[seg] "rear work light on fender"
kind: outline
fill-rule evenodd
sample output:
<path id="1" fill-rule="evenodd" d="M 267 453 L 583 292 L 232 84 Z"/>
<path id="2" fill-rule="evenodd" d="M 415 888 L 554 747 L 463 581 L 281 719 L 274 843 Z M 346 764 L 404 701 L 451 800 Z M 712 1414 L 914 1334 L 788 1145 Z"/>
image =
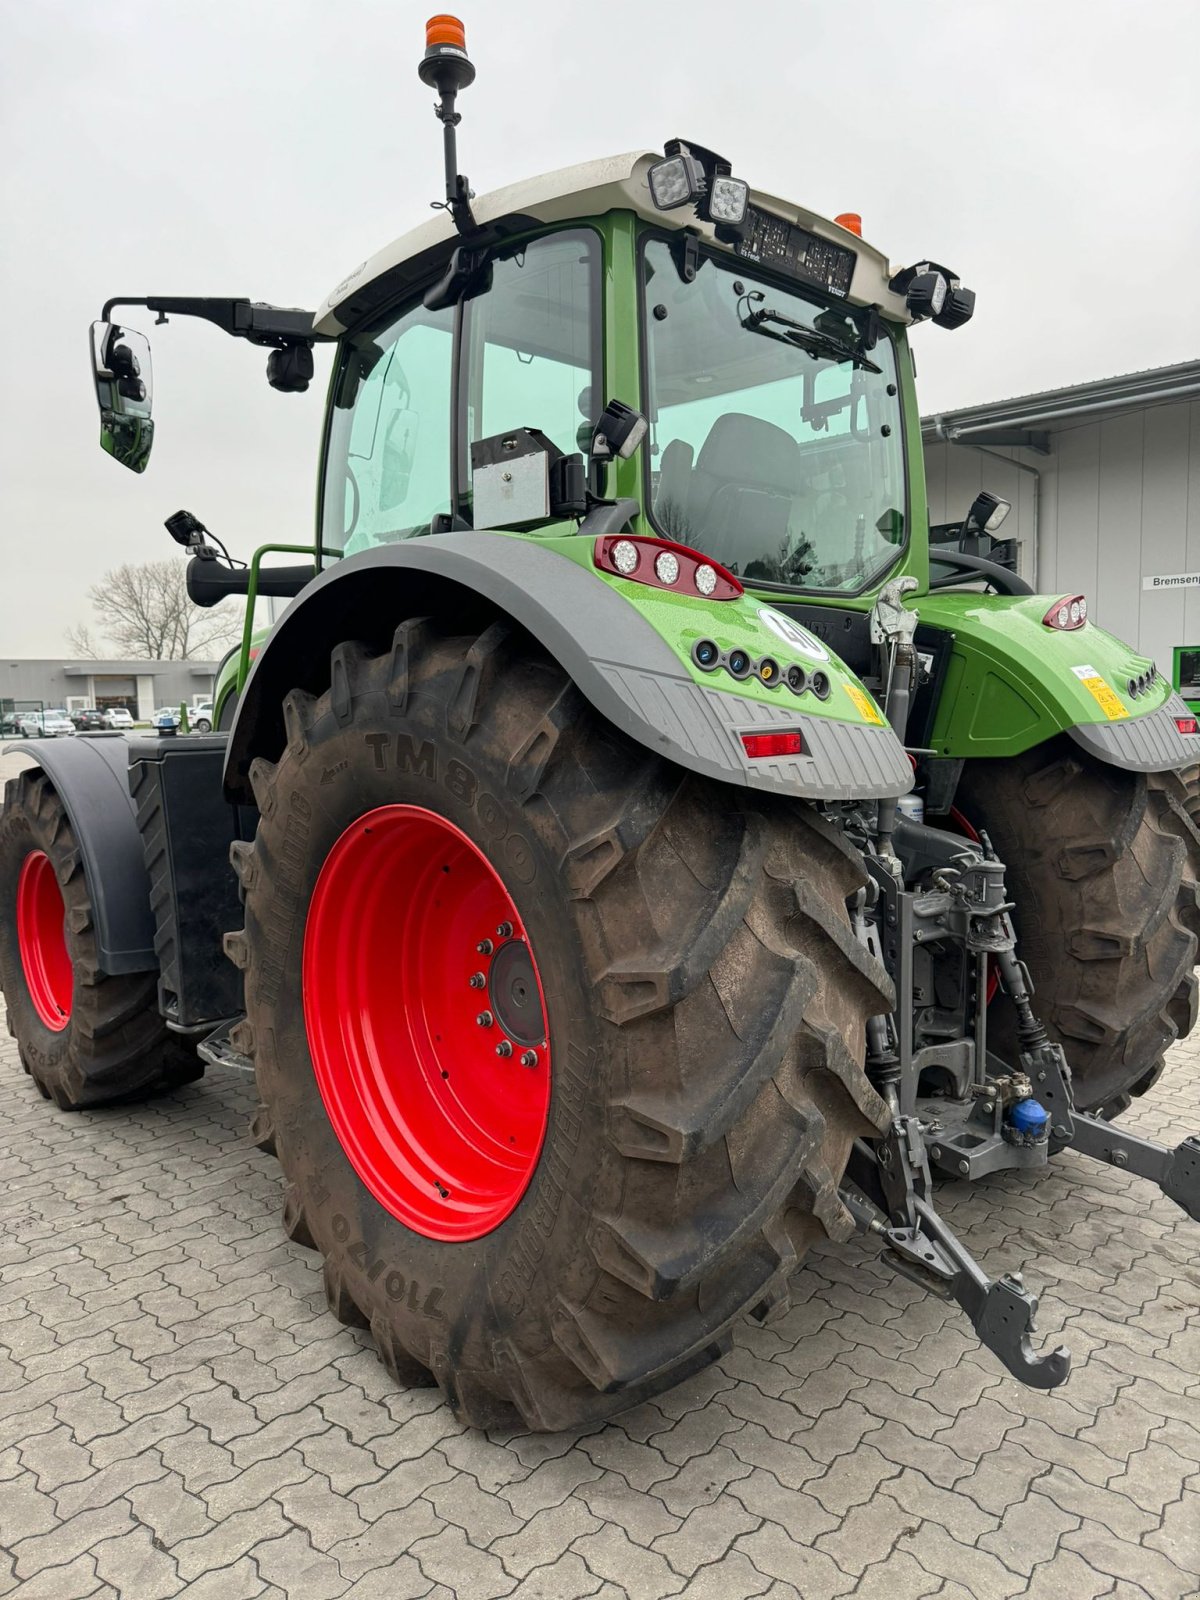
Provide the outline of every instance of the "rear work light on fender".
<path id="1" fill-rule="evenodd" d="M 803 743 L 801 734 L 797 731 L 784 731 L 767 733 L 743 733 L 740 738 L 747 757 L 754 759 L 799 755 L 803 754 Z"/>
<path id="2" fill-rule="evenodd" d="M 598 536 L 595 543 L 593 558 L 596 568 L 633 581 L 672 592 L 713 600 L 727 601 L 739 598 L 744 592 L 741 584 L 727 569 L 693 549 L 667 540 L 622 534 Z"/>
<path id="3" fill-rule="evenodd" d="M 1072 631 L 1082 626 L 1087 620 L 1087 600 L 1081 593 L 1057 599 L 1044 616 L 1042 620 L 1044 626 L 1060 631 Z"/>

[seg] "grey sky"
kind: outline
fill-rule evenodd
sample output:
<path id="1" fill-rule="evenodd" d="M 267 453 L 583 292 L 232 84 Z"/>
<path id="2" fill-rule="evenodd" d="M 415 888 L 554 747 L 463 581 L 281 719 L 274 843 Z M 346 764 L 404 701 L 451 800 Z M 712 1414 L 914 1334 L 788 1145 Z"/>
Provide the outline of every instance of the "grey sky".
<path id="1" fill-rule="evenodd" d="M 432 0 L 162 0 L 155 5 L 74 0 L 0 0 L 3 257 L 0 280 L 6 319 L 0 582 L 0 658 L 64 653 L 66 626 L 90 618 L 84 591 L 112 564 L 169 553 L 162 517 L 187 505 L 242 555 L 262 541 L 310 541 L 325 365 L 307 396 L 278 395 L 265 385 L 263 352 L 184 319 L 158 329 L 129 318 L 154 336 L 156 437 L 153 461 L 140 479 L 102 455 L 86 357 L 86 328 L 110 293 L 229 294 L 310 307 L 359 260 L 424 218 L 441 182 L 439 129 L 415 69 Z M 975 321 L 957 334 L 922 328 L 915 338 L 924 411 L 1187 359 L 1200 354 L 1193 277 L 1200 250 L 1200 132 L 1194 77 L 1200 30 L 1197 0 L 907 0 L 760 0 L 755 4 L 491 0 L 463 9 L 479 80 L 463 98 L 462 163 L 478 193 L 536 172 L 683 134 L 720 149 L 751 182 L 826 213 L 860 210 L 867 235 L 898 264 L 928 254 L 955 267 L 980 296 Z"/>

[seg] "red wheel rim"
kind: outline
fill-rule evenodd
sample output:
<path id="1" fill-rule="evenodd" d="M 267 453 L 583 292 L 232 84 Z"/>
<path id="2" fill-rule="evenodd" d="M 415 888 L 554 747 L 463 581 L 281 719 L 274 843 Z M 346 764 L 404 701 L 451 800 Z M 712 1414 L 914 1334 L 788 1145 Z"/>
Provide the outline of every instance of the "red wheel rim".
<path id="1" fill-rule="evenodd" d="M 379 1203 L 411 1230 L 437 1240 L 474 1240 L 496 1227 L 516 1207 L 536 1168 L 548 1120 L 551 1066 L 543 985 L 521 918 L 500 877 L 474 843 L 447 819 L 418 806 L 388 805 L 365 813 L 340 835 L 322 866 L 308 912 L 303 949 L 303 1002 L 307 1037 L 319 1091 L 336 1136 L 358 1175 Z"/>
<path id="2" fill-rule="evenodd" d="M 19 952 L 28 992 L 38 1016 L 45 1026 L 56 1032 L 64 1031 L 70 1021 L 73 989 L 73 969 L 65 938 L 65 906 L 51 861 L 43 851 L 33 851 L 23 861 L 17 885 L 17 931 Z"/>

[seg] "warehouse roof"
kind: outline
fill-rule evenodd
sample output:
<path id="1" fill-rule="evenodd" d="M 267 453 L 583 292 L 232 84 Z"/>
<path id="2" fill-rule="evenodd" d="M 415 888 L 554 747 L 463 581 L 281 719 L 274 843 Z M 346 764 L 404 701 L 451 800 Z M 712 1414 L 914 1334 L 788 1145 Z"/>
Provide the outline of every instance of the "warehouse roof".
<path id="1" fill-rule="evenodd" d="M 1048 453 L 1048 433 L 1079 419 L 1200 397 L 1200 359 L 1174 365 L 1150 369 L 922 417 L 922 437 L 925 444 L 943 440 L 973 444 L 1018 446 Z"/>

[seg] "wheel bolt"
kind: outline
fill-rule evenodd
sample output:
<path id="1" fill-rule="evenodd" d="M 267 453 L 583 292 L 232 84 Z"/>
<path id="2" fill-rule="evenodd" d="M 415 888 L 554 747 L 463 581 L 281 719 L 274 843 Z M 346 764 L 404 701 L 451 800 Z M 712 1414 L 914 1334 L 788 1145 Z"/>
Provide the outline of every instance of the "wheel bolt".
<path id="1" fill-rule="evenodd" d="M 502 1040 L 495 1048 L 495 1052 L 498 1057 L 504 1058 L 511 1057 L 513 1050 L 512 1044 L 507 1040 Z"/>
<path id="2" fill-rule="evenodd" d="M 476 1021 L 477 1025 L 484 1028 L 490 1027 L 493 1023 L 493 1014 L 489 1011 L 485 1010 L 476 1015 Z"/>
<path id="3" fill-rule="evenodd" d="M 498 937 L 505 939 L 511 937 L 514 931 L 513 924 L 507 921 L 503 921 L 496 929 Z"/>
<path id="4" fill-rule="evenodd" d="M 481 972 L 475 972 L 470 976 L 469 985 L 474 989 L 481 989 L 485 987 L 486 981 L 484 974 Z"/>
<path id="5" fill-rule="evenodd" d="M 523 1067 L 530 1068 L 535 1068 L 538 1064 L 538 1057 L 536 1052 L 531 1049 L 527 1049 L 521 1054 L 520 1063 Z"/>
<path id="6" fill-rule="evenodd" d="M 494 949 L 493 941 L 485 938 L 476 945 L 477 953 L 487 957 L 492 954 Z"/>

